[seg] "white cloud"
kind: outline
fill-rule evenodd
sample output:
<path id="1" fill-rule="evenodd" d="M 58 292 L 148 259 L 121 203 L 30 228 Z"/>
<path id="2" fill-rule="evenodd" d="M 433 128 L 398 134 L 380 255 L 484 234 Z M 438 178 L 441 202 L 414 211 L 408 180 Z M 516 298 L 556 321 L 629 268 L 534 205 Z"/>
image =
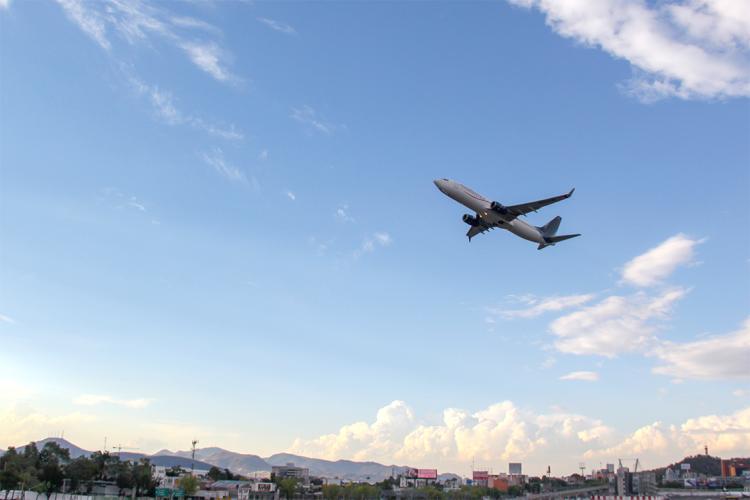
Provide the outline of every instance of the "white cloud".
<path id="1" fill-rule="evenodd" d="M 599 421 L 579 415 L 557 412 L 539 415 L 520 409 L 510 401 L 499 402 L 473 413 L 462 409 L 448 408 L 443 411 L 441 421 L 434 424 L 421 423 L 412 410 L 402 401 L 395 401 L 378 411 L 374 423 L 362 422 L 344 425 L 336 432 L 308 440 L 296 439 L 289 452 L 331 459 L 363 459 L 402 463 L 417 466 L 435 466 L 442 470 L 460 471 L 465 469 L 467 463 L 475 459 L 482 463 L 496 463 L 523 459 L 531 470 L 545 468 L 549 460 L 556 461 L 561 466 L 569 457 L 549 457 L 549 451 L 562 444 L 577 447 L 581 454 L 590 446 L 608 438 L 610 430 Z"/>
<path id="2" fill-rule="evenodd" d="M 541 299 L 531 296 L 523 296 L 521 301 L 530 306 L 523 309 L 511 309 L 489 308 L 487 312 L 507 318 L 532 318 L 548 312 L 560 311 L 564 309 L 578 307 L 592 300 L 596 296 L 593 294 L 581 294 L 574 295 L 551 297 Z"/>
<path id="3" fill-rule="evenodd" d="M 154 400 L 145 398 L 133 399 L 127 400 L 117 399 L 111 396 L 105 395 L 100 395 L 84 394 L 74 398 L 73 403 L 77 405 L 92 406 L 102 404 L 111 404 L 136 409 L 142 409 L 149 405 Z"/>
<path id="4" fill-rule="evenodd" d="M 673 288 L 653 296 L 640 292 L 630 296 L 610 296 L 595 304 L 556 319 L 550 325 L 551 332 L 558 338 L 553 345 L 562 352 L 577 354 L 594 354 L 612 358 L 620 353 L 642 349 L 651 343 L 658 328 L 658 321 L 668 318 L 674 304 L 686 295 L 689 290 L 681 288 Z"/>
<path id="5" fill-rule="evenodd" d="M 560 380 L 570 380 L 587 381 L 591 382 L 599 380 L 599 376 L 597 372 L 589 371 L 575 371 L 560 377 Z"/>
<path id="6" fill-rule="evenodd" d="M 354 257 L 357 258 L 363 254 L 372 252 L 379 247 L 385 247 L 391 245 L 393 241 L 391 236 L 385 232 L 376 232 L 371 235 L 365 237 L 359 249 L 354 252 Z"/>
<path id="7" fill-rule="evenodd" d="M 296 35 L 297 33 L 295 29 L 291 26 L 285 23 L 274 20 L 268 18 L 258 17 L 257 20 L 262 23 L 274 30 L 289 35 Z"/>
<path id="8" fill-rule="evenodd" d="M 0 442 L 8 446 L 17 446 L 47 436 L 55 435 L 64 429 L 80 428 L 88 425 L 97 420 L 95 416 L 77 412 L 61 415 L 53 416 L 34 410 L 23 410 L 16 407 L 12 407 L 4 411 L 0 410 Z"/>
<path id="9" fill-rule="evenodd" d="M 16 321 L 12 318 L 6 315 L 0 314 L 0 322 L 2 322 L 10 324 L 16 324 Z"/>
<path id="10" fill-rule="evenodd" d="M 655 422 L 641 427 L 614 446 L 588 450 L 584 457 L 588 459 L 623 456 L 639 456 L 648 458 L 647 467 L 655 467 L 690 454 L 707 446 L 713 455 L 726 456 L 736 456 L 745 454 L 750 447 L 750 406 L 728 415 L 711 415 L 691 418 L 679 425 L 666 425 L 661 422 Z"/>
<path id="11" fill-rule="evenodd" d="M 432 423 L 424 422 L 404 401 L 395 401 L 380 409 L 373 422 L 361 421 L 341 426 L 337 431 L 310 439 L 296 438 L 289 452 L 328 459 L 372 460 L 416 466 L 432 466 L 444 471 L 461 472 L 473 460 L 484 466 L 499 466 L 508 461 L 522 461 L 529 474 L 539 473 L 549 465 L 562 473 L 573 471 L 579 459 L 612 459 L 625 456 L 640 457 L 642 462 L 654 467 L 677 460 L 707 444 L 714 454 L 737 456 L 750 449 L 750 407 L 728 415 L 698 416 L 673 425 L 657 422 L 642 426 L 620 438 L 614 429 L 598 419 L 555 409 L 549 413 L 536 413 L 519 407 L 510 401 L 502 401 L 475 412 L 454 408 L 445 409 L 440 420 Z"/>
<path id="12" fill-rule="evenodd" d="M 83 0 L 57 0 L 64 10 L 69 19 L 76 24 L 84 33 L 90 37 L 101 47 L 107 51 L 111 49 L 111 44 L 106 36 L 106 20 L 98 11 L 88 9 Z"/>
<path id="13" fill-rule="evenodd" d="M 245 136 L 232 125 L 225 127 L 209 122 L 201 118 L 184 113 L 175 105 L 172 94 L 157 87 L 149 85 L 137 78 L 129 74 L 127 69 L 123 66 L 122 68 L 130 85 L 139 95 L 146 96 L 152 107 L 157 118 L 169 125 L 187 125 L 196 129 L 202 130 L 208 134 L 229 140 L 242 140 Z"/>
<path id="14" fill-rule="evenodd" d="M 348 205 L 343 205 L 338 207 L 334 215 L 339 220 L 345 222 L 355 222 L 355 220 L 348 212 L 349 208 Z"/>
<path id="15" fill-rule="evenodd" d="M 739 398 L 747 396 L 750 392 L 746 390 L 742 389 L 736 389 L 732 391 L 732 395 Z"/>
<path id="16" fill-rule="evenodd" d="M 296 200 L 296 196 L 293 192 L 289 191 L 286 191 L 286 195 L 290 200 L 294 201 Z"/>
<path id="17" fill-rule="evenodd" d="M 301 108 L 292 108 L 292 112 L 291 117 L 298 122 L 307 126 L 311 130 L 323 133 L 330 136 L 338 127 L 330 123 L 325 121 L 318 117 L 318 113 L 311 107 L 307 105 L 303 105 Z"/>
<path id="18" fill-rule="evenodd" d="M 242 170 L 225 160 L 223 151 L 219 148 L 214 148 L 211 153 L 203 153 L 202 157 L 205 162 L 221 175 L 233 182 L 246 183 L 248 180 L 245 174 Z M 253 185 L 257 188 L 257 183 L 253 178 Z"/>
<path id="19" fill-rule="evenodd" d="M 134 45 L 141 43 L 153 46 L 152 39 L 157 38 L 182 49 L 194 65 L 224 84 L 240 80 L 227 69 L 228 55 L 216 41 L 203 39 L 207 33 L 215 37 L 221 35 L 221 30 L 202 20 L 187 17 L 175 16 L 163 8 L 158 8 L 141 0 L 110 0 L 106 1 L 58 0 L 68 18 L 101 47 L 111 53 L 113 48 L 112 38 L 107 35 L 110 28 L 129 44 Z M 202 35 L 199 39 L 188 33 L 199 29 Z M 186 36 L 182 31 L 189 31 Z"/>
<path id="20" fill-rule="evenodd" d="M 267 149 L 263 149 L 258 155 L 258 159 L 261 161 L 265 161 L 268 159 L 269 155 L 269 151 Z"/>
<path id="21" fill-rule="evenodd" d="M 626 60 L 634 67 L 636 75 L 626 86 L 626 91 L 645 101 L 674 96 L 685 99 L 750 96 L 750 3 L 733 0 L 696 0 L 653 2 L 632 0 L 507 0 L 513 4 L 528 8 L 536 8 L 545 15 L 547 24 L 560 35 L 588 46 L 600 48 L 614 57 Z"/>
<path id="22" fill-rule="evenodd" d="M 749 317 L 738 331 L 723 335 L 719 335 L 708 338 L 686 343 L 664 342 L 655 350 L 654 355 L 660 360 L 661 364 L 652 370 L 656 373 L 682 379 L 750 379 L 750 319 Z"/>
<path id="23" fill-rule="evenodd" d="M 0 9 L 8 9 L 10 6 L 11 0 L 0 0 Z"/>
<path id="24" fill-rule="evenodd" d="M 703 241 L 689 238 L 682 234 L 677 234 L 643 254 L 638 256 L 626 263 L 622 271 L 622 278 L 624 282 L 643 287 L 659 284 L 664 279 L 673 273 L 678 266 L 689 264 L 694 258 L 694 247 Z"/>
<path id="25" fill-rule="evenodd" d="M 229 81 L 232 77 L 231 73 L 224 67 L 222 51 L 217 44 L 213 43 L 184 42 L 179 45 L 187 53 L 194 64 L 217 80 L 224 82 Z"/>

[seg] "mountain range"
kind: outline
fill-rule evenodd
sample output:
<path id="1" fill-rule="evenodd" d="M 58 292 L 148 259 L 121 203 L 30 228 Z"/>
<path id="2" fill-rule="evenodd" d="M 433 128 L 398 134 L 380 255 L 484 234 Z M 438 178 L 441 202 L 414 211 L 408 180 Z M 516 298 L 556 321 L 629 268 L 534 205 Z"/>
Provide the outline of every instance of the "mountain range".
<path id="1" fill-rule="evenodd" d="M 331 461 L 286 453 L 275 454 L 264 458 L 257 455 L 238 453 L 215 447 L 195 449 L 195 468 L 205 470 L 214 466 L 247 476 L 257 472 L 270 472 L 273 466 L 284 465 L 291 463 L 297 466 L 308 468 L 311 476 L 358 481 L 366 480 L 380 481 L 393 475 L 403 473 L 408 466 L 385 465 L 372 461 L 361 462 L 346 460 Z M 141 458 L 147 458 L 155 465 L 170 467 L 175 466 L 191 468 L 191 451 L 172 451 L 164 449 L 151 455 L 147 454 L 123 451 L 116 453 L 122 460 L 137 460 Z M 69 450 L 71 458 L 91 455 L 92 451 L 85 450 L 62 438 L 45 438 L 35 443 L 40 450 L 47 442 L 53 442 Z M 18 446 L 17 450 L 22 451 L 25 446 Z"/>

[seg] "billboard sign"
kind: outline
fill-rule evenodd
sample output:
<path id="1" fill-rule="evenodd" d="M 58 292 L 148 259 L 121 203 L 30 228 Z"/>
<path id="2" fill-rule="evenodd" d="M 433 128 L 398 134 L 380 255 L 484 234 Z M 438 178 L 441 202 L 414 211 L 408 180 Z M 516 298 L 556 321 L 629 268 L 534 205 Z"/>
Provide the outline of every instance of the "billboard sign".
<path id="1" fill-rule="evenodd" d="M 682 471 L 688 471 L 692 468 L 691 467 L 690 463 L 682 463 L 680 467 Z"/>
<path id="2" fill-rule="evenodd" d="M 509 463 L 509 474 L 515 474 L 519 475 L 522 474 L 522 463 Z"/>
<path id="3" fill-rule="evenodd" d="M 473 471 L 473 475 L 472 477 L 474 481 L 487 481 L 489 477 L 489 475 L 488 471 Z"/>
<path id="4" fill-rule="evenodd" d="M 437 469 L 417 469 L 417 478 L 420 479 L 437 479 L 438 476 Z"/>
<path id="5" fill-rule="evenodd" d="M 253 486 L 255 486 L 255 491 L 260 492 L 271 492 L 275 491 L 275 485 L 274 483 L 264 482 L 260 482 L 262 483 L 257 483 Z"/>

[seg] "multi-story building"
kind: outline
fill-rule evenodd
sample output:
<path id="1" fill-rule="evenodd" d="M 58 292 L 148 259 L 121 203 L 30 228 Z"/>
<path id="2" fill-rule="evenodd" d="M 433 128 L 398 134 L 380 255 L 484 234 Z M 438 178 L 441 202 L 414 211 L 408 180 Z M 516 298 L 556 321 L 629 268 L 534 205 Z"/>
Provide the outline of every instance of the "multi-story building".
<path id="1" fill-rule="evenodd" d="M 301 482 L 306 486 L 309 486 L 310 479 L 309 478 L 309 468 L 296 467 L 293 463 L 290 462 L 283 466 L 272 466 L 272 475 L 276 478 L 285 479 L 289 478 L 296 479 Z"/>

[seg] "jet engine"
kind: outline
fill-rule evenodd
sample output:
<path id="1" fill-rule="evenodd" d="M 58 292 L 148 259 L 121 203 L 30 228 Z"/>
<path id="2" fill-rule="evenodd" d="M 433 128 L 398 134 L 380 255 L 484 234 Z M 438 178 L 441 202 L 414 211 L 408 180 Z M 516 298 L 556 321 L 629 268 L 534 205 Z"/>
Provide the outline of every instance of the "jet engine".
<path id="1" fill-rule="evenodd" d="M 474 227 L 480 224 L 477 218 L 468 214 L 464 214 L 462 218 L 465 223 L 473 227 Z"/>
<path id="2" fill-rule="evenodd" d="M 490 208 L 494 211 L 502 215 L 506 215 L 510 212 L 509 211 L 505 206 L 500 203 L 496 201 L 492 201 L 490 205 Z"/>

